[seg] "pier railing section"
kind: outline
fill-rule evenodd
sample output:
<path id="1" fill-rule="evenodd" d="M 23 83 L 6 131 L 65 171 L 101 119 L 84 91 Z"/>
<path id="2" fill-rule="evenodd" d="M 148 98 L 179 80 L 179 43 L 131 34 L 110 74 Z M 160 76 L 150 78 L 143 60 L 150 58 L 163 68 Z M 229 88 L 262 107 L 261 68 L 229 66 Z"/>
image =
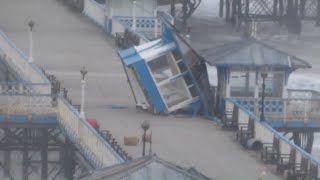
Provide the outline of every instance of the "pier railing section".
<path id="1" fill-rule="evenodd" d="M 84 0 L 84 6 L 83 13 L 91 19 L 98 25 L 100 26 L 107 32 L 114 36 L 119 36 L 119 35 L 123 37 L 126 30 L 137 36 L 139 39 L 140 44 L 159 38 L 163 31 L 163 24 L 160 18 L 161 17 L 172 24 L 174 23 L 174 19 L 169 13 L 162 11 L 157 11 L 157 17 L 137 17 L 133 18 L 132 16 L 110 16 L 110 12 L 106 11 L 110 11 L 106 4 L 100 4 L 93 0 Z M 135 28 L 132 28 L 133 24 L 135 24 Z M 135 21 L 135 23 L 132 22 Z"/>
<path id="2" fill-rule="evenodd" d="M 35 94 L 28 90 L 24 89 L 23 85 L 19 85 L 19 88 L 12 89 L 12 85 L 0 85 L 1 90 L 0 99 L 0 114 L 3 116 L 7 116 L 7 117 L 15 115 L 23 116 L 44 115 L 51 116 L 56 115 L 56 110 L 52 107 L 50 95 L 46 94 Z M 9 118 L 7 122 L 11 122 Z M 9 92 L 7 89 L 11 89 Z"/>
<path id="3" fill-rule="evenodd" d="M 0 52 L 4 54 L 1 55 L 5 58 L 3 58 L 9 66 L 10 65 L 22 78 L 26 78 L 23 80 L 29 81 L 32 83 L 41 83 L 49 85 L 51 84 L 49 82 L 38 67 L 32 63 L 28 62 L 28 57 L 20 50 L 16 47 L 12 41 L 2 32 L 0 30 Z"/>
<path id="4" fill-rule="evenodd" d="M 264 106 L 264 116 L 266 121 L 270 122 L 274 122 L 278 121 L 282 124 L 287 124 L 291 122 L 300 122 L 306 124 L 311 123 L 320 125 L 320 98 L 301 98 L 298 97 L 294 98 L 285 98 L 287 99 L 279 98 L 265 98 Z M 231 98 L 248 111 L 258 116 L 260 115 L 262 108 L 262 103 L 261 99 L 250 98 L 236 97 Z M 227 104 L 227 111 L 231 112 L 233 107 Z M 309 97 L 314 97 L 313 95 Z"/>
<path id="5" fill-rule="evenodd" d="M 299 174 L 303 175 L 309 179 L 315 179 L 320 178 L 320 161 L 316 158 L 298 146 L 292 141 L 276 130 L 268 124 L 268 121 L 260 121 L 260 116 L 249 108 L 236 98 L 230 98 L 226 100 L 226 106 L 232 109 L 232 116 L 233 120 L 237 121 L 238 126 L 237 133 L 237 138 L 243 138 L 243 137 L 247 140 L 251 138 L 252 139 L 260 141 L 263 145 L 272 145 L 273 154 L 276 161 L 277 167 L 277 171 L 281 172 L 281 167 L 292 170 L 295 174 Z M 269 118 L 266 115 L 266 120 Z M 248 122 L 251 121 L 251 124 Z"/>
<path id="6" fill-rule="evenodd" d="M 78 110 L 69 103 L 65 98 L 59 97 L 57 102 L 57 110 L 59 117 L 58 119 L 60 126 L 70 139 L 85 156 L 91 163 L 95 169 L 100 169 L 98 168 L 106 167 L 120 163 L 124 161 L 115 151 L 101 136 L 85 119 L 81 118 Z"/>
<path id="7" fill-rule="evenodd" d="M 36 116 L 49 117 L 54 117 L 58 122 L 63 131 L 73 143 L 96 169 L 109 166 L 125 161 L 111 146 L 92 126 L 90 126 L 86 120 L 80 117 L 79 111 L 66 99 L 60 95 L 43 94 L 33 91 L 33 89 L 41 88 L 41 85 L 27 84 L 19 83 L 21 84 L 4 84 L 0 85 L 0 122 L 15 123 L 35 123 L 32 119 Z M 40 120 L 39 120 L 36 123 L 45 124 L 48 123 Z"/>

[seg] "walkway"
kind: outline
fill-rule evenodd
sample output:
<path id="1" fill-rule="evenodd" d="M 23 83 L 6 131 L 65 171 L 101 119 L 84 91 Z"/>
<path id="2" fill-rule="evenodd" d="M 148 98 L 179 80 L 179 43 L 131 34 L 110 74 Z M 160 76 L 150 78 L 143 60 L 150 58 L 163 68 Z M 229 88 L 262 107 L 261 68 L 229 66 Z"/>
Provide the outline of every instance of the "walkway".
<path id="1" fill-rule="evenodd" d="M 113 40 L 107 36 L 87 18 L 70 10 L 58 1 L 31 0 L 23 4 L 18 0 L 2 0 L 0 8 L 0 27 L 23 51 L 27 52 L 28 40 L 27 23 L 31 18 L 36 22 L 35 29 L 35 63 L 58 76 L 62 81 L 63 85 L 69 89 L 69 94 L 76 103 L 80 101 L 80 74 L 79 69 L 84 65 L 89 70 L 87 92 L 87 104 L 86 108 L 87 116 L 96 118 L 100 121 L 102 128 L 111 130 L 118 140 L 122 140 L 123 136 L 141 135 L 140 123 L 144 120 L 149 120 L 153 131 L 153 151 L 160 157 L 186 167 L 193 166 L 205 174 L 212 177 L 218 176 L 218 179 L 236 179 L 255 180 L 264 168 L 254 153 L 247 153 L 235 140 L 235 135 L 231 132 L 221 131 L 213 122 L 200 119 L 192 119 L 188 117 L 155 116 L 136 110 L 120 62 L 115 52 Z M 141 156 L 141 144 L 137 147 L 124 147 L 135 157 Z M 112 106 L 128 106 L 128 109 L 113 109 Z M 280 179 L 268 173 L 268 179 Z"/>

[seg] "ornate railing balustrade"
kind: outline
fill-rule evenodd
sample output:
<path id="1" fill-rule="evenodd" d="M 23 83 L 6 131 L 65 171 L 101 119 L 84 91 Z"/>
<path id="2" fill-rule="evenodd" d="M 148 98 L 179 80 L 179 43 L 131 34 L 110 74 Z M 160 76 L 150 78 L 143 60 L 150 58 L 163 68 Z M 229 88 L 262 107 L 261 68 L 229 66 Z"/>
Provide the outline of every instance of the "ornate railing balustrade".
<path id="1" fill-rule="evenodd" d="M 318 179 L 320 176 L 319 174 L 320 170 L 320 161 L 316 158 L 295 144 L 282 134 L 277 131 L 269 125 L 267 121 L 260 121 L 260 117 L 254 112 L 249 111 L 247 107 L 246 107 L 234 98 L 232 99 L 227 99 L 226 102 L 233 105 L 233 118 L 239 123 L 238 130 L 242 129 L 244 123 L 248 125 L 250 120 L 255 123 L 251 123 L 252 133 L 251 139 L 252 138 L 259 141 L 263 144 L 271 144 L 276 153 L 275 157 L 277 160 L 277 170 L 281 171 L 282 166 L 292 171 L 291 172 L 297 175 L 300 175 L 306 179 Z M 273 146 L 277 143 L 277 147 Z"/>
<path id="2" fill-rule="evenodd" d="M 59 117 L 58 119 L 60 126 L 72 141 L 86 157 L 96 169 L 113 165 L 120 163 L 124 161 L 115 151 L 100 135 L 92 126 L 90 126 L 86 120 L 80 117 L 79 111 L 74 107 L 65 99 L 63 97 L 59 97 L 57 101 L 57 110 Z"/>
<path id="3" fill-rule="evenodd" d="M 28 82 L 35 83 L 42 83 L 48 85 L 46 86 L 50 86 L 49 82 L 38 67 L 32 63 L 28 62 L 28 57 L 14 45 L 14 44 L 4 33 L 0 31 L 0 55 L 2 55 L 2 59 L 6 61 L 7 64 L 21 77 L 26 81 Z M 38 92 L 41 93 L 45 93 L 43 92 Z"/>
<path id="4" fill-rule="evenodd" d="M 284 99 L 280 98 L 265 98 L 264 104 L 265 106 L 264 110 L 265 116 L 265 121 L 280 121 L 284 124 L 290 122 L 302 122 L 306 124 L 309 123 L 318 123 L 320 126 L 320 98 L 312 99 L 316 96 L 312 95 L 304 96 L 300 99 L 298 95 L 297 98 L 288 98 Z M 262 103 L 261 99 L 238 97 L 229 98 L 236 102 L 248 111 L 253 113 L 258 116 L 260 116 L 262 108 Z M 232 110 L 234 105 L 227 102 L 226 106 L 228 111 Z"/>

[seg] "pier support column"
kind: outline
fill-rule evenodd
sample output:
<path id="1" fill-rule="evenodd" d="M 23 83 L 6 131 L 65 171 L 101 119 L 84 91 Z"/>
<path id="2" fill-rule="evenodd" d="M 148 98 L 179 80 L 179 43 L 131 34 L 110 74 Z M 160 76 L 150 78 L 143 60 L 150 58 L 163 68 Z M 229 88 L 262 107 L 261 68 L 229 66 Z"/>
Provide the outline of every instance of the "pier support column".
<path id="1" fill-rule="evenodd" d="M 40 137 L 41 141 L 41 179 L 43 180 L 47 180 L 48 176 L 48 129 L 44 128 L 46 129 L 40 129 L 42 137 Z"/>
<path id="2" fill-rule="evenodd" d="M 320 0 L 317 0 L 317 11 L 316 24 L 318 26 L 320 26 Z"/>
<path id="3" fill-rule="evenodd" d="M 237 3 L 238 3 L 237 8 L 237 21 L 238 29 L 240 29 L 242 24 L 242 0 L 238 0 Z"/>
<path id="4" fill-rule="evenodd" d="M 249 23 L 249 14 L 250 8 L 249 10 L 250 6 L 249 8 L 249 2 L 250 4 L 249 0 L 245 0 L 245 22 L 247 27 Z"/>
<path id="5" fill-rule="evenodd" d="M 27 180 L 29 179 L 28 176 L 29 178 L 28 170 L 29 166 L 28 153 L 28 131 L 26 127 L 24 130 L 23 128 L 23 136 L 24 142 L 23 140 L 24 146 L 24 148 L 22 153 L 23 157 L 22 164 L 23 165 L 22 170 L 23 180 Z"/>
<path id="6" fill-rule="evenodd" d="M 274 20 L 275 20 L 279 19 L 277 18 L 278 14 L 278 0 L 274 0 L 273 5 L 273 16 Z"/>
<path id="7" fill-rule="evenodd" d="M 231 22 L 234 26 L 236 23 L 236 16 L 237 6 L 237 2 L 236 1 L 238 0 L 232 0 L 232 5 L 231 18 Z"/>
<path id="8" fill-rule="evenodd" d="M 231 11 L 230 6 L 230 0 L 226 0 L 226 21 L 229 22 L 231 18 L 230 17 L 230 9 Z"/>
<path id="9" fill-rule="evenodd" d="M 279 25 L 282 26 L 283 24 L 284 9 L 284 4 L 283 0 L 279 0 L 279 20 L 278 18 L 279 22 Z"/>
<path id="10" fill-rule="evenodd" d="M 3 166 L 4 170 L 4 175 L 5 177 L 9 177 L 12 175 L 10 175 L 11 159 L 11 153 L 10 149 L 6 150 L 4 152 L 4 166 L 3 164 L 4 168 Z M 10 134 L 10 129 L 6 129 L 4 130 L 5 132 L 5 137 L 9 137 L 11 133 Z M 9 143 L 11 142 L 6 142 Z"/>
<path id="11" fill-rule="evenodd" d="M 224 1 L 226 0 L 220 0 L 219 7 L 219 16 L 222 17 L 223 17 L 224 7 Z"/>
<path id="12" fill-rule="evenodd" d="M 64 177 L 69 180 L 73 180 L 74 168 L 75 165 L 74 160 L 74 151 L 72 145 L 72 143 L 67 139 L 66 139 L 64 148 L 63 149 L 63 153 L 62 160 L 63 164 L 62 166 L 64 170 Z"/>

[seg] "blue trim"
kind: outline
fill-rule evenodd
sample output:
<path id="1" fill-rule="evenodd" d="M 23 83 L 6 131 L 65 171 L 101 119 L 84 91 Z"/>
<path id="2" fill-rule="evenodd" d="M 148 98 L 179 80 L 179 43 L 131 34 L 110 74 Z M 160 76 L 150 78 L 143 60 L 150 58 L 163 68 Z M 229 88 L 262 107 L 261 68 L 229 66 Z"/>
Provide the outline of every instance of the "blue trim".
<path id="1" fill-rule="evenodd" d="M 12 115 L 8 117 L 8 120 L 5 115 L 0 115 L 0 123 L 5 123 L 3 122 L 10 123 L 25 124 L 29 123 L 36 124 L 57 124 L 57 116 L 53 116 L 39 115 L 33 115 L 31 121 L 27 120 L 29 119 L 27 115 L 20 115 L 16 114 L 18 115 Z"/>
<path id="2" fill-rule="evenodd" d="M 191 116 L 195 117 L 199 112 L 201 108 L 201 101 L 199 100 L 191 104 L 191 106 L 193 110 L 193 115 Z"/>
<path id="3" fill-rule="evenodd" d="M 43 124 L 56 124 L 57 122 L 57 116 L 51 116 L 39 115 L 35 115 L 37 116 L 33 116 L 32 121 L 32 123 Z"/>
<path id="4" fill-rule="evenodd" d="M 209 115 L 208 107 L 203 94 L 194 76 L 193 75 L 191 70 L 189 66 L 186 62 L 182 54 L 181 53 L 182 51 L 180 45 L 177 41 L 177 40 L 174 36 L 171 29 L 169 27 L 167 23 L 161 18 L 161 19 L 164 23 L 164 27 L 165 29 L 163 33 L 163 39 L 167 40 L 168 41 L 174 41 L 176 45 L 176 50 L 180 55 L 182 57 L 182 61 L 187 69 L 188 73 L 188 74 L 191 78 L 192 82 L 195 86 L 199 96 L 200 96 L 201 105 L 205 106 L 204 107 L 204 115 L 207 116 Z"/>
<path id="5" fill-rule="evenodd" d="M 146 90 L 149 96 L 151 101 L 155 108 L 157 113 L 163 113 L 167 112 L 167 109 L 164 101 L 163 101 L 159 91 L 158 90 L 156 85 L 148 69 L 147 65 L 144 61 L 140 61 L 136 63 L 133 66 L 138 75 L 141 82 L 142 82 L 143 86 Z"/>

